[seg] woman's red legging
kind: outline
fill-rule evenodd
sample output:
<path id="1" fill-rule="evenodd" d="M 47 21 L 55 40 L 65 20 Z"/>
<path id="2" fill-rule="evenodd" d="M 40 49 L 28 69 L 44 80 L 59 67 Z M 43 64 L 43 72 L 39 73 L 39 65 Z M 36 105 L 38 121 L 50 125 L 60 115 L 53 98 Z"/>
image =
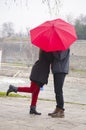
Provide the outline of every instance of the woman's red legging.
<path id="1" fill-rule="evenodd" d="M 39 92 L 40 92 L 40 88 L 35 82 L 31 82 L 31 86 L 29 87 L 23 87 L 19 86 L 17 91 L 20 92 L 32 93 L 32 97 L 31 106 L 36 106 L 37 101 Z"/>

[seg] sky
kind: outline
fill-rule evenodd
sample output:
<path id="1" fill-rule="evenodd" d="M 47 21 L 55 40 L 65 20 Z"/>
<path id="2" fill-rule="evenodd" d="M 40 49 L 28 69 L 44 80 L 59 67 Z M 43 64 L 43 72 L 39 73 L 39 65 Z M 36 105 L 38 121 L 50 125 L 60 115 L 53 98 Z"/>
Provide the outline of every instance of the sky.
<path id="1" fill-rule="evenodd" d="M 41 0 L 29 0 L 30 4 L 26 3 L 26 0 L 17 0 L 17 3 L 15 4 L 13 4 L 13 0 L 0 0 L 0 29 L 2 25 L 2 24 L 6 22 L 11 22 L 15 25 L 14 26 L 16 32 L 26 31 L 26 28 L 33 28 L 37 26 L 47 20 L 54 19 L 59 17 L 60 18 L 66 19 L 66 16 L 69 15 L 74 18 L 80 16 L 80 14 L 86 15 L 86 0 L 61 0 L 61 4 L 58 15 L 57 16 L 53 15 L 51 16 L 49 13 L 49 11 L 46 5 L 42 4 L 41 5 Z M 21 4 L 20 3 L 19 5 L 20 1 L 24 1 Z M 54 14 L 53 12 L 52 14 Z M 27 5 L 29 6 L 26 6 Z"/>

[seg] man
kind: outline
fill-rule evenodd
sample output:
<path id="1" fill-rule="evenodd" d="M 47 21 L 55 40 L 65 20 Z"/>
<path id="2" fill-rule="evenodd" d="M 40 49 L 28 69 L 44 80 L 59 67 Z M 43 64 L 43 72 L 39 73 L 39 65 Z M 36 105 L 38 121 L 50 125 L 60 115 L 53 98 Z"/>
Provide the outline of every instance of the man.
<path id="1" fill-rule="evenodd" d="M 52 70 L 54 81 L 55 98 L 56 100 L 56 107 L 54 111 L 54 112 L 48 114 L 49 116 L 54 117 L 64 117 L 64 103 L 63 90 L 63 86 L 66 74 L 68 74 L 69 68 L 69 59 L 70 49 L 66 49 L 68 50 L 62 51 L 53 52 L 54 60 L 53 60 L 51 68 Z"/>

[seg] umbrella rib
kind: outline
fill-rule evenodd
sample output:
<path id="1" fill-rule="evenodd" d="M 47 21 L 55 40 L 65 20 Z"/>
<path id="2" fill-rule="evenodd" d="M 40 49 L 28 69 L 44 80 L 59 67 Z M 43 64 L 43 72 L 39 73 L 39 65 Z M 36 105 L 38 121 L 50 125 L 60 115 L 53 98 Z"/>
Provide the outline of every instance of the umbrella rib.
<path id="1" fill-rule="evenodd" d="M 55 30 L 57 37 L 59 36 L 60 37 L 59 33 L 58 35 L 56 30 L 55 28 Z M 63 45 L 64 48 L 64 50 L 66 46 L 63 44 L 61 45 Z M 62 39 L 60 38 L 59 38 L 61 42 L 62 43 Z"/>
<path id="2" fill-rule="evenodd" d="M 61 30 L 61 32 L 66 32 L 69 34 L 71 34 L 73 37 L 72 32 L 73 31 L 69 32 L 66 28 L 66 31 L 65 31 L 63 27 L 62 29 L 58 27 L 54 27 L 58 29 L 56 30 Z"/>
<path id="3" fill-rule="evenodd" d="M 61 29 L 61 33 L 63 33 L 63 32 L 68 34 L 65 35 L 70 35 L 69 31 L 64 32 L 66 31 L 59 28 L 60 31 Z M 60 32 L 56 30 L 58 30 L 58 28 L 54 30 L 57 32 L 56 34 L 58 33 L 58 34 L 57 37 L 59 35 L 60 38 L 62 34 L 59 34 L 58 32 Z M 63 47 L 66 48 L 66 44 L 63 44 Z M 71 33 L 71 36 L 75 39 L 77 37 L 74 37 Z M 63 40 L 61 39 L 60 39 L 61 41 Z"/>
<path id="4" fill-rule="evenodd" d="M 49 32 L 49 28 L 47 31 L 47 29 L 43 31 L 39 34 L 35 36 L 35 39 L 39 38 L 37 37 L 39 36 L 40 38 L 41 34 L 42 34 L 42 35 L 47 32 Z"/>

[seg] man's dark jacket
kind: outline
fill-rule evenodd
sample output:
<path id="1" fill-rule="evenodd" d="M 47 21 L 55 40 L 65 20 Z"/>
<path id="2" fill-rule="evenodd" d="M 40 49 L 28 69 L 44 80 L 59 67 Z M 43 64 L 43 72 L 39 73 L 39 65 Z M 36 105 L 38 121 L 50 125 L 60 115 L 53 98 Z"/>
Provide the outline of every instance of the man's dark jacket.
<path id="1" fill-rule="evenodd" d="M 69 59 L 70 53 L 70 49 L 68 49 L 64 51 L 53 52 L 54 59 L 52 63 L 51 70 L 52 68 L 52 73 L 66 73 L 66 75 L 69 71 Z"/>

